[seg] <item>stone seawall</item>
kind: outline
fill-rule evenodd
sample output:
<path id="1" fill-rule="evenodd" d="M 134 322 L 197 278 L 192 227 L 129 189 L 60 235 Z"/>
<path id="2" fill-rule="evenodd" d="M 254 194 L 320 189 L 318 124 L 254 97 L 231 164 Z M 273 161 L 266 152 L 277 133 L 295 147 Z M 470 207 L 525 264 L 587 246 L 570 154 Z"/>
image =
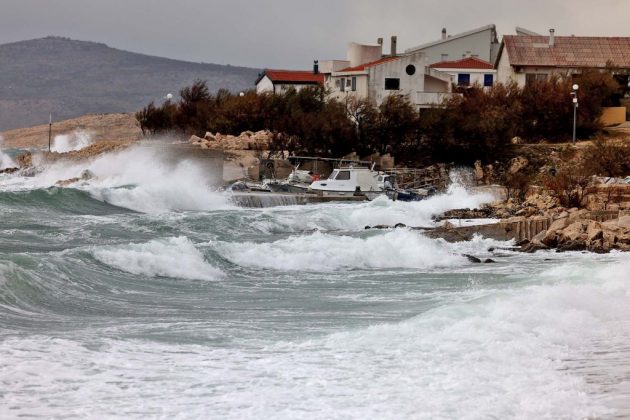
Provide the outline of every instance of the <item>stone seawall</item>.
<path id="1" fill-rule="evenodd" d="M 548 230 L 554 221 L 551 217 L 541 216 L 534 217 L 518 217 L 491 224 L 459 227 L 450 225 L 442 226 L 426 231 L 426 235 L 433 238 L 442 238 L 450 242 L 463 241 L 471 240 L 474 235 L 479 235 L 484 237 L 502 241 L 515 240 L 517 243 L 525 240 L 531 241 L 537 235 Z M 620 211 L 595 211 L 591 212 L 581 212 L 578 219 L 593 221 L 601 223 L 616 219 L 620 217 Z"/>

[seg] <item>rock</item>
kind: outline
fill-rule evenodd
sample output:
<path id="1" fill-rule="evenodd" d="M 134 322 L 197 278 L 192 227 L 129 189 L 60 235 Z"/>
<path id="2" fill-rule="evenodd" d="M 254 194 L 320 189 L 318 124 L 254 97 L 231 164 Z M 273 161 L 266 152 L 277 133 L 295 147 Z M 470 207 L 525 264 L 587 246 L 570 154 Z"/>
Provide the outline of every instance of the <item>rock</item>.
<path id="1" fill-rule="evenodd" d="M 16 162 L 19 166 L 21 168 L 28 168 L 33 166 L 33 156 L 31 152 L 27 152 L 20 155 L 16 158 Z"/>
<path id="2" fill-rule="evenodd" d="M 210 132 L 206 132 L 203 139 L 211 141 L 216 141 L 216 137 Z"/>
<path id="3" fill-rule="evenodd" d="M 195 135 L 193 135 L 189 138 L 189 142 L 195 144 L 200 144 L 204 143 L 204 139 Z"/>
<path id="4" fill-rule="evenodd" d="M 539 250 L 546 250 L 550 248 L 543 243 L 541 242 L 529 242 L 529 243 L 522 247 L 520 251 L 527 253 L 533 253 Z"/>
<path id="5" fill-rule="evenodd" d="M 586 230 L 587 240 L 589 243 L 595 241 L 604 239 L 603 238 L 603 232 L 601 224 L 595 221 L 594 221 L 590 223 L 589 223 Z"/>
<path id="6" fill-rule="evenodd" d="M 544 234 L 543 238 L 541 240 L 542 243 L 549 247 L 555 247 L 558 243 L 558 236 L 559 236 L 558 232 L 564 229 L 569 226 L 570 222 L 568 218 L 563 218 L 565 219 L 560 219 L 553 222 Z"/>
<path id="7" fill-rule="evenodd" d="M 476 160 L 474 164 L 474 176 L 475 180 L 477 183 L 481 183 L 483 181 L 484 177 L 484 173 L 482 165 L 480 160 Z"/>
<path id="8" fill-rule="evenodd" d="M 0 174 L 10 174 L 18 171 L 20 169 L 18 168 L 5 168 L 0 170 Z"/>
<path id="9" fill-rule="evenodd" d="M 478 258 L 474 256 L 467 254 L 462 254 L 471 262 L 476 263 L 480 263 L 482 262 L 481 259 Z"/>
<path id="10" fill-rule="evenodd" d="M 629 215 L 625 215 L 623 216 L 622 216 L 617 219 L 617 226 L 618 226 L 624 229 L 630 229 L 630 217 Z"/>
<path id="11" fill-rule="evenodd" d="M 394 225 L 394 228 L 405 228 L 408 226 L 402 223 L 398 223 Z"/>
<path id="12" fill-rule="evenodd" d="M 572 223 L 564 229 L 558 232 L 560 237 L 560 242 L 576 241 L 580 239 L 585 240 L 586 238 L 585 230 L 585 226 L 586 222 L 582 221 L 577 221 Z"/>
<path id="13" fill-rule="evenodd" d="M 587 249 L 586 243 L 582 240 L 568 240 L 564 242 L 563 242 L 558 246 L 557 251 L 558 252 L 578 251 L 582 251 Z"/>
<path id="14" fill-rule="evenodd" d="M 511 144 L 516 145 L 523 144 L 523 140 L 520 137 L 516 136 L 511 139 Z"/>
<path id="15" fill-rule="evenodd" d="M 515 174 L 519 172 L 525 168 L 529 163 L 528 159 L 522 156 L 518 156 L 510 160 L 508 171 L 509 174 Z"/>
<path id="16" fill-rule="evenodd" d="M 484 260 L 483 263 L 495 263 L 495 261 L 489 258 L 488 258 Z"/>

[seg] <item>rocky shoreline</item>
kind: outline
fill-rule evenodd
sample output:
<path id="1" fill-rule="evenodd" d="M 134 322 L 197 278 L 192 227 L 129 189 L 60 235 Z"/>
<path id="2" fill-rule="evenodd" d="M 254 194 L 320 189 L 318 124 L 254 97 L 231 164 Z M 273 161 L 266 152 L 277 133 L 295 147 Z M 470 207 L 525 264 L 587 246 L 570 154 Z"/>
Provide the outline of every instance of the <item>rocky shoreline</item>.
<path id="1" fill-rule="evenodd" d="M 516 206 L 509 202 L 496 202 L 477 209 L 453 209 L 436 216 L 433 220 L 444 221 L 439 227 L 409 227 L 400 223 L 393 226 L 366 226 L 366 229 L 408 228 L 422 231 L 431 238 L 440 238 L 449 242 L 468 241 L 476 235 L 502 241 L 515 241 L 515 246 L 511 250 L 531 253 L 541 250 L 553 250 L 557 252 L 576 251 L 588 251 L 596 253 L 607 253 L 614 250 L 621 251 L 630 251 L 630 210 L 591 211 L 587 209 L 552 207 L 544 211 L 540 209 L 532 215 L 503 218 L 496 216 L 505 213 L 507 207 Z M 498 222 L 465 226 L 456 226 L 445 219 L 473 220 L 498 217 Z M 520 209 L 511 211 L 517 213 L 532 213 L 531 208 L 526 205 Z"/>

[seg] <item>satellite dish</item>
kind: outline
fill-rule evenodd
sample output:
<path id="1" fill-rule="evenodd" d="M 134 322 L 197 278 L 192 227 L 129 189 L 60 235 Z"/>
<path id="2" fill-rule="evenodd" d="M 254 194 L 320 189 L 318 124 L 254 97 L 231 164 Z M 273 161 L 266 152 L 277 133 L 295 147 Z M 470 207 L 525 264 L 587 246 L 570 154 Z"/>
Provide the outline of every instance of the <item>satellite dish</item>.
<path id="1" fill-rule="evenodd" d="M 166 96 L 166 98 L 167 100 L 171 100 L 173 97 L 172 93 L 168 93 Z"/>

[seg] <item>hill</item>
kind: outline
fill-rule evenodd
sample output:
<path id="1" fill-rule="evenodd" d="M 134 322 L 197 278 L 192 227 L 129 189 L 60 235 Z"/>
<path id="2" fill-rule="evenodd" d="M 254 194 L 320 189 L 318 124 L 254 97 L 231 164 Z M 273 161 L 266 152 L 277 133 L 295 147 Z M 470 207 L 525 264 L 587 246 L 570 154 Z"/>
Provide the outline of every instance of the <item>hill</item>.
<path id="1" fill-rule="evenodd" d="M 176 94 L 183 87 L 189 85 L 196 79 L 206 80 L 209 88 L 213 91 L 224 88 L 235 92 L 253 88 L 259 69 L 214 64 L 194 63 L 140 54 L 111 48 L 104 44 L 57 37 L 36 39 L 0 45 L 0 131 L 46 123 L 50 112 L 56 121 L 76 117 L 90 113 L 115 113 L 136 111 L 151 101 L 159 102 L 169 92 Z"/>

